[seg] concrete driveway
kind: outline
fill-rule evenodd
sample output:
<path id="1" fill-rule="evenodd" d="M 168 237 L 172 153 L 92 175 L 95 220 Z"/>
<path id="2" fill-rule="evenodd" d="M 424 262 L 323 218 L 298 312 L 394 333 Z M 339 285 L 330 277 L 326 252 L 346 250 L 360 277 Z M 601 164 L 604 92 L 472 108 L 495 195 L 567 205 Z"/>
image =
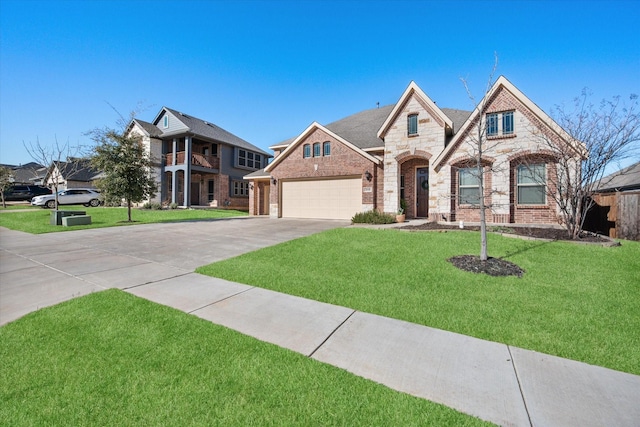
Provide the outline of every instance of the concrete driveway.
<path id="1" fill-rule="evenodd" d="M 330 229 L 348 225 L 346 221 L 284 219 L 274 220 L 264 217 L 245 217 L 229 219 L 141 225 L 82 230 L 35 235 L 0 228 L 0 325 L 10 322 L 29 312 L 79 296 L 108 288 L 125 289 L 187 274 L 200 266 L 262 248 Z"/>

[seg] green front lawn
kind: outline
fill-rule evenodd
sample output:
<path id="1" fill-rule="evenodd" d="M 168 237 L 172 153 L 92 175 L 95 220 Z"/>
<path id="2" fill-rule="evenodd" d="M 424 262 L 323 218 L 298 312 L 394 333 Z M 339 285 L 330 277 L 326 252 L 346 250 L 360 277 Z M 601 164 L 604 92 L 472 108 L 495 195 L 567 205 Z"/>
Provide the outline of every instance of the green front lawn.
<path id="1" fill-rule="evenodd" d="M 33 313 L 0 328 L 0 425 L 13 426 L 47 425 L 52 426 L 248 426 L 316 425 L 365 426 L 478 426 L 487 424 L 443 406 L 399 392 L 288 350 L 260 341 L 179 311 L 144 300 L 118 290 L 109 290 L 73 300 Z"/>
<path id="2" fill-rule="evenodd" d="M 25 212 L 6 212 L 0 214 L 0 226 L 20 231 L 36 234 L 65 231 L 89 228 L 100 228 L 125 225 L 193 220 L 201 220 L 243 216 L 248 216 L 246 212 L 234 210 L 212 209 L 184 209 L 162 210 L 132 209 L 132 223 L 127 222 L 127 208 L 109 208 L 105 207 L 91 208 L 86 208 L 82 206 L 62 206 L 61 210 L 82 210 L 92 217 L 92 224 L 72 227 L 53 226 L 49 224 L 51 210 L 38 208 L 38 210 Z"/>
<path id="3" fill-rule="evenodd" d="M 640 243 L 625 241 L 621 247 L 603 247 L 560 242 L 546 243 L 489 235 L 489 255 L 503 257 L 527 270 L 523 277 L 493 277 L 460 271 L 446 260 L 455 255 L 479 253 L 479 232 L 408 232 L 351 228 L 333 230 L 263 249 L 197 269 L 201 273 L 347 307 L 585 362 L 640 375 Z"/>

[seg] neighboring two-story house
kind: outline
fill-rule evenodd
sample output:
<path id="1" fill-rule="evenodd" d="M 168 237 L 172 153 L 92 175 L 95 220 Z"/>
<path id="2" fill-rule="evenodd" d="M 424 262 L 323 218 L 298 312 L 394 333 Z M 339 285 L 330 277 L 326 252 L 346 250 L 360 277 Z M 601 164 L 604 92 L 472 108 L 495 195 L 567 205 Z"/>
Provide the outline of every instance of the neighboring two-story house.
<path id="1" fill-rule="evenodd" d="M 167 204 L 172 202 L 185 207 L 198 206 L 227 207 L 245 209 L 249 208 L 249 184 L 242 176 L 266 166 L 271 155 L 246 141 L 212 123 L 185 114 L 164 106 L 151 123 L 136 119 L 132 120 L 127 129 L 126 134 L 140 136 L 154 164 L 153 174 L 158 182 L 157 196 L 151 201 Z"/>
<path id="2" fill-rule="evenodd" d="M 555 191 L 556 161 L 545 140 L 557 144 L 576 144 L 553 120 L 504 77 L 499 77 L 480 104 L 485 108 L 469 111 L 440 108 L 412 81 L 396 104 L 361 112 L 327 125 L 314 122 L 298 136 L 271 147 L 275 155 L 274 160 L 262 170 L 244 176 L 250 183 L 249 214 L 282 217 L 349 219 L 356 213 L 374 209 L 391 213 L 397 212 L 404 198 L 407 218 L 426 218 L 437 221 L 479 221 L 479 211 L 477 198 L 479 181 L 474 171 L 474 142 L 480 124 L 487 147 L 491 147 L 482 158 L 485 189 L 485 204 L 492 208 L 486 219 L 491 223 L 524 223 L 557 224 L 559 220 L 558 208 L 551 194 Z"/>

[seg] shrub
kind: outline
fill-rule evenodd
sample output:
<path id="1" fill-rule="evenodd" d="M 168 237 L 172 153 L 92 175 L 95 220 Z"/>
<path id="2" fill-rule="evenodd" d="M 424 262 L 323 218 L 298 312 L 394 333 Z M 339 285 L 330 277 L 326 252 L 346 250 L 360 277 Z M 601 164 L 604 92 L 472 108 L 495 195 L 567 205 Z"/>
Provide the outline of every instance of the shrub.
<path id="1" fill-rule="evenodd" d="M 169 206 L 170 209 L 177 209 L 179 205 L 178 204 L 174 202 L 175 203 L 171 203 Z"/>
<path id="2" fill-rule="evenodd" d="M 141 207 L 144 209 L 156 210 L 160 210 L 162 209 L 162 205 L 160 203 L 152 202 L 147 202 Z"/>
<path id="3" fill-rule="evenodd" d="M 357 213 L 352 217 L 351 222 L 355 224 L 355 223 L 378 224 L 390 224 L 395 222 L 395 216 L 391 214 L 385 213 L 380 212 L 376 210 L 372 210 L 370 211 Z"/>

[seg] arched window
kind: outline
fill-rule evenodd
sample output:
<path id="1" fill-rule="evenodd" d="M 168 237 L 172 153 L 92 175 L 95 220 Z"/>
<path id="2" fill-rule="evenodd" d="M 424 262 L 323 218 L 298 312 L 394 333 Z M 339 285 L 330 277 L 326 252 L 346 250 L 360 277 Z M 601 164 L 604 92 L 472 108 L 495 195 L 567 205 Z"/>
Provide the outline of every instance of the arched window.
<path id="1" fill-rule="evenodd" d="M 321 147 L 320 143 L 314 143 L 313 146 L 313 153 L 314 157 L 320 157 L 321 155 Z"/>
<path id="2" fill-rule="evenodd" d="M 311 148 L 309 144 L 305 144 L 303 147 L 303 158 L 309 158 L 311 155 Z"/>
<path id="3" fill-rule="evenodd" d="M 323 143 L 323 155 L 326 156 L 330 156 L 331 152 L 330 142 L 328 141 L 327 141 Z"/>

